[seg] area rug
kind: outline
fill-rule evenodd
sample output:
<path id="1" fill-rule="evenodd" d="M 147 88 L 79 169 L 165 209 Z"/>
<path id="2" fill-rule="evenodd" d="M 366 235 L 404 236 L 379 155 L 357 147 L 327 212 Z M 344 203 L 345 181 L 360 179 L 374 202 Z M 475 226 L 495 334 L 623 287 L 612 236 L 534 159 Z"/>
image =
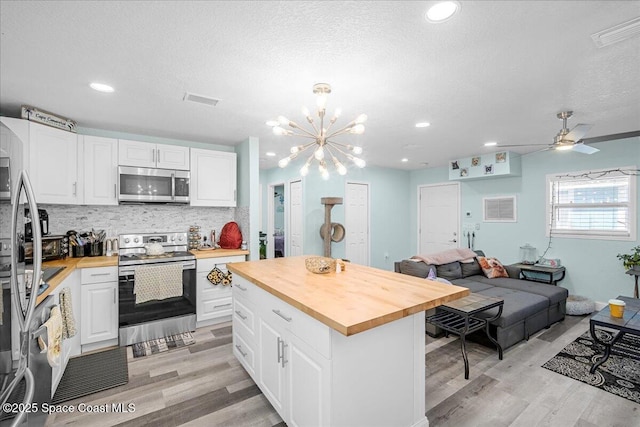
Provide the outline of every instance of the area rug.
<path id="1" fill-rule="evenodd" d="M 70 359 L 52 401 L 55 404 L 71 400 L 128 383 L 128 370 L 126 348 L 116 348 L 109 350 L 88 354 Z"/>
<path id="2" fill-rule="evenodd" d="M 589 371 L 593 363 L 601 358 L 604 353 L 604 346 L 595 343 L 588 330 L 542 366 L 542 367 L 593 386 L 640 404 L 640 337 L 632 335 L 626 335 L 612 347 L 612 351 L 609 358 L 604 364 L 600 365 L 593 375 Z M 597 329 L 598 338 L 604 341 L 610 340 L 615 333 Z"/>
<path id="3" fill-rule="evenodd" d="M 195 343 L 195 340 L 190 332 L 186 332 L 184 333 L 178 334 L 134 344 L 132 345 L 133 357 L 136 358 L 147 356 L 167 351 L 171 349 L 187 346 Z"/>

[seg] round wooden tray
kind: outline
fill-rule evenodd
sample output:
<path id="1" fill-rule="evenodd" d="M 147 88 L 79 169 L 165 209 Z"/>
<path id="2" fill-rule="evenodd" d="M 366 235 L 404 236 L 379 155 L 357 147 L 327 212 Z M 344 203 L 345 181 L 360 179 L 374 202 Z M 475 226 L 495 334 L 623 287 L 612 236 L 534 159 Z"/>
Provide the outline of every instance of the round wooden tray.
<path id="1" fill-rule="evenodd" d="M 217 247 L 213 247 L 201 246 L 197 248 L 197 250 L 202 251 L 206 251 L 215 250 L 216 248 Z"/>

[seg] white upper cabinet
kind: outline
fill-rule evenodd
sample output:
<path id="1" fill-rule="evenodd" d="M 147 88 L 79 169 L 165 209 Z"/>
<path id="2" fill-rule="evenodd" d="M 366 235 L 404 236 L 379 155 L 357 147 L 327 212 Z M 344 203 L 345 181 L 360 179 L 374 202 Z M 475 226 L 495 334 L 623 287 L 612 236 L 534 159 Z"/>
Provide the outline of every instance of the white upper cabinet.
<path id="1" fill-rule="evenodd" d="M 118 205 L 117 193 L 118 139 L 84 135 L 79 146 L 79 159 L 83 159 L 79 164 L 79 169 L 82 177 L 84 200 L 82 203 L 88 205 Z"/>
<path id="2" fill-rule="evenodd" d="M 36 198 L 39 203 L 64 204 L 78 204 L 81 196 L 78 186 L 77 159 L 77 134 L 51 127 L 29 122 L 29 136 L 30 152 L 29 171 Z"/>
<path id="3" fill-rule="evenodd" d="M 236 202 L 237 164 L 236 153 L 191 148 L 191 185 L 190 204 L 193 206 L 203 206 L 236 207 Z"/>
<path id="4" fill-rule="evenodd" d="M 189 157 L 189 147 L 150 143 L 120 139 L 118 148 L 119 156 L 118 165 L 123 166 L 143 167 L 182 170 L 190 170 Z"/>

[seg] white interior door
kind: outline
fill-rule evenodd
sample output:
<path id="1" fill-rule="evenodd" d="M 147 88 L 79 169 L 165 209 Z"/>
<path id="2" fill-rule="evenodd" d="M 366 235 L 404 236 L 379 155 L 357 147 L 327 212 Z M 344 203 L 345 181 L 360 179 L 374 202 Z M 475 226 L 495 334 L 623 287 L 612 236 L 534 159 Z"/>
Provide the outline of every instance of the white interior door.
<path id="1" fill-rule="evenodd" d="M 459 247 L 459 183 L 446 183 L 419 187 L 418 217 L 419 221 L 419 239 L 418 254 L 428 254 Z"/>
<path id="2" fill-rule="evenodd" d="M 303 209 L 302 186 L 302 182 L 299 180 L 289 182 L 289 196 L 284 199 L 289 201 L 287 209 L 289 221 L 286 229 L 285 240 L 288 244 L 288 255 L 292 256 L 303 255 Z"/>
<path id="3" fill-rule="evenodd" d="M 364 265 L 369 265 L 369 185 L 364 183 L 358 183 L 348 182 L 346 186 L 345 215 L 346 241 L 346 249 L 345 254 L 347 259 L 354 263 Z"/>

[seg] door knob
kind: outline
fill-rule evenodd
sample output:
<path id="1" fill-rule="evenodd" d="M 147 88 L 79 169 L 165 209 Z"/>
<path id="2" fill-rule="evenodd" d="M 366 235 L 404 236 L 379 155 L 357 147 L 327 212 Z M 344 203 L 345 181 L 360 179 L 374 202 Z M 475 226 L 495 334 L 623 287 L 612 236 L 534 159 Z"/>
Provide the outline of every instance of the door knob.
<path id="1" fill-rule="evenodd" d="M 448 241 L 451 242 L 455 243 L 458 241 L 455 239 Z"/>

